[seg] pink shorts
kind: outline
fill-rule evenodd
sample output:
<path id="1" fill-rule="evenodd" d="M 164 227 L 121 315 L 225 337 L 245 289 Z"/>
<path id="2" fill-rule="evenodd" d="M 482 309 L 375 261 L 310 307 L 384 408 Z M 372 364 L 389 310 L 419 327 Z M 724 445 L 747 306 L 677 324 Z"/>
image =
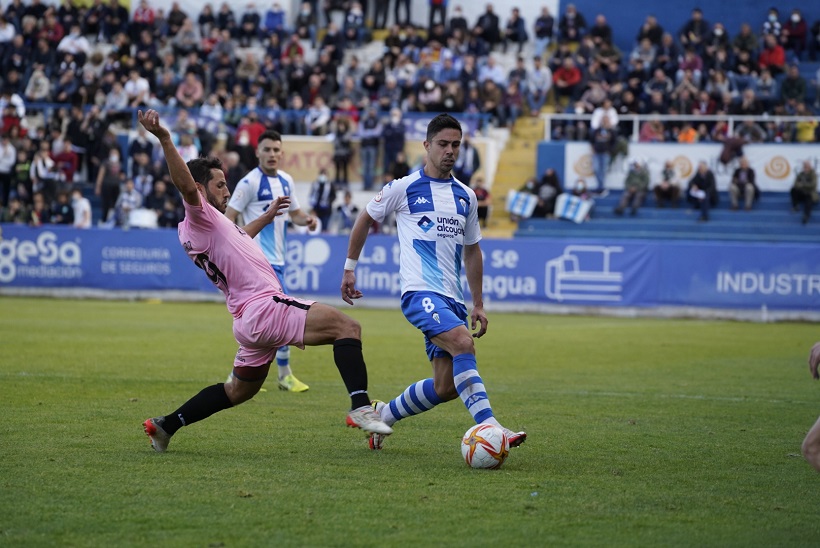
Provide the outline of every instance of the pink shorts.
<path id="1" fill-rule="evenodd" d="M 234 335 L 239 347 L 234 362 L 234 367 L 256 367 L 266 365 L 272 361 L 278 348 L 287 345 L 293 345 L 303 349 L 307 311 L 315 301 L 303 300 L 282 294 L 271 298 L 260 299 L 247 305 L 241 317 L 234 319 L 233 326 Z"/>

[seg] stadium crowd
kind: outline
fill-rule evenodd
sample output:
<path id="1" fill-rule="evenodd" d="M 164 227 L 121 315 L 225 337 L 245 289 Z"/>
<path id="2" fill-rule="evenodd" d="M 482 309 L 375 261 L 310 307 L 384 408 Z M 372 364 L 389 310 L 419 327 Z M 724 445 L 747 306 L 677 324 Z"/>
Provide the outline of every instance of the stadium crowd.
<path id="1" fill-rule="evenodd" d="M 134 127 L 134 109 L 144 107 L 175 111 L 174 134 L 185 160 L 213 152 L 223 159 L 230 186 L 255 165 L 255 140 L 267 127 L 298 135 L 332 135 L 335 143 L 335 182 L 345 186 L 352 139 L 361 139 L 365 185 L 369 189 L 379 171 L 388 179 L 403 174 L 408 162 L 396 159 L 395 143 L 403 138 L 401 118 L 416 112 L 452 112 L 507 127 L 521 115 L 538 115 L 545 105 L 568 112 L 592 114 L 592 122 L 554 123 L 554 138 L 588 139 L 605 117 L 617 132 L 623 114 L 809 114 L 817 105 L 807 103 L 809 85 L 793 63 L 818 56 L 820 20 L 809 26 L 796 7 L 783 19 L 776 9 L 761 15 L 762 24 L 747 23 L 736 36 L 730 36 L 721 22 L 709 23 L 699 8 L 681 29 L 665 30 L 651 14 L 638 29 L 617 29 L 635 33 L 635 49 L 624 54 L 614 45 L 613 30 L 601 14 L 590 25 L 571 3 L 555 16 L 544 6 L 531 22 L 516 8 L 502 19 L 489 3 L 475 23 L 468 22 L 459 6 L 445 0 L 430 0 L 429 20 L 422 24 L 413 18 L 411 1 L 395 0 L 392 25 L 387 26 L 390 1 L 307 0 L 290 16 L 276 0 L 264 11 L 249 3 L 241 12 L 228 2 L 203 5 L 199 13 L 186 13 L 176 1 L 169 8 L 141 0 L 131 13 L 116 0 L 95 0 L 88 8 L 67 0 L 54 7 L 38 0 L 11 0 L 0 17 L 2 143 L 0 149 L 0 221 L 39 224 L 51 222 L 90 226 L 79 185 L 93 188 L 101 202 L 103 224 L 124 224 L 131 209 L 153 209 L 161 226 L 174 226 L 179 218 L 179 203 L 162 168 L 158 150 L 141 134 L 125 150 L 118 144 L 117 130 Z M 693 124 L 651 120 L 641 127 L 640 140 L 688 142 L 728 138 L 724 123 Z M 761 126 L 753 122 L 740 129 L 753 141 L 817 141 L 817 122 L 771 122 Z M 370 62 L 359 58 L 357 48 L 372 40 L 378 30 L 383 52 Z M 519 57 L 508 71 L 496 57 L 514 47 Z M 380 152 L 384 162 L 380 170 L 374 163 Z"/>

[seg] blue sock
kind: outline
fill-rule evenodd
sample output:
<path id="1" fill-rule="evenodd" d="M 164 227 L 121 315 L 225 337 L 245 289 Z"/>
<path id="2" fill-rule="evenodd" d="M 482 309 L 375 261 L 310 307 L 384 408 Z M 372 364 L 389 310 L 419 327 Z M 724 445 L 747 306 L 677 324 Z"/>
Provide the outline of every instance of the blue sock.
<path id="1" fill-rule="evenodd" d="M 428 378 L 417 382 L 411 385 L 399 396 L 387 404 L 382 410 L 382 418 L 388 425 L 392 425 L 397 421 L 429 410 L 443 402 L 434 389 L 434 382 L 432 378 Z"/>
<path id="2" fill-rule="evenodd" d="M 468 410 L 473 417 L 476 423 L 482 423 L 494 417 L 483 382 L 477 371 L 476 359 L 473 354 L 462 354 L 453 357 L 453 372 L 455 387 Z"/>

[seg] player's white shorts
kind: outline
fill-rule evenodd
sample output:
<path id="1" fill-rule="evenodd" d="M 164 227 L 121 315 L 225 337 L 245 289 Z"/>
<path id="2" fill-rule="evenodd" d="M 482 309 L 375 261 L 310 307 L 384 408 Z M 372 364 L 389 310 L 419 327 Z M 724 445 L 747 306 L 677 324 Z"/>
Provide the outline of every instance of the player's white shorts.
<path id="1" fill-rule="evenodd" d="M 282 294 L 267 298 L 258 299 L 247 305 L 241 317 L 234 319 L 233 326 L 234 335 L 239 347 L 234 362 L 234 367 L 256 367 L 266 365 L 274 359 L 277 349 L 282 346 L 293 345 L 303 349 L 307 311 L 315 301 L 299 299 Z"/>

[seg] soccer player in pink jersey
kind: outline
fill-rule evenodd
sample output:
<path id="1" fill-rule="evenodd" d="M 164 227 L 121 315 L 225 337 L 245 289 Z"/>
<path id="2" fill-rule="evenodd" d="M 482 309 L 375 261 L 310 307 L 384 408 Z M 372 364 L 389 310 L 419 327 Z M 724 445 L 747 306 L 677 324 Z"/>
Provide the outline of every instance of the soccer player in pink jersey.
<path id="1" fill-rule="evenodd" d="M 229 383 L 218 383 L 205 388 L 171 414 L 145 420 L 143 426 L 156 452 L 166 451 L 172 436 L 181 428 L 251 399 L 262 387 L 277 349 L 285 344 L 300 347 L 333 344 L 335 361 L 351 399 L 351 409 L 346 418 L 347 425 L 372 433 L 387 435 L 393 432 L 372 409 L 367 391 L 367 372 L 362 353 L 360 324 L 331 306 L 291 297 L 283 293 L 281 285 L 261 250 L 252 239 L 260 230 L 289 208 L 289 197 L 279 197 L 265 214 L 242 229 L 224 216 L 230 194 L 218 159 L 201 158 L 185 163 L 172 142 L 170 133 L 160 122 L 159 114 L 155 110 L 138 111 L 138 121 L 160 141 L 173 182 L 182 195 L 186 216 L 178 228 L 180 242 L 190 258 L 226 296 L 226 304 L 233 317 L 233 333 L 240 346 L 233 363 L 233 380 Z"/>

